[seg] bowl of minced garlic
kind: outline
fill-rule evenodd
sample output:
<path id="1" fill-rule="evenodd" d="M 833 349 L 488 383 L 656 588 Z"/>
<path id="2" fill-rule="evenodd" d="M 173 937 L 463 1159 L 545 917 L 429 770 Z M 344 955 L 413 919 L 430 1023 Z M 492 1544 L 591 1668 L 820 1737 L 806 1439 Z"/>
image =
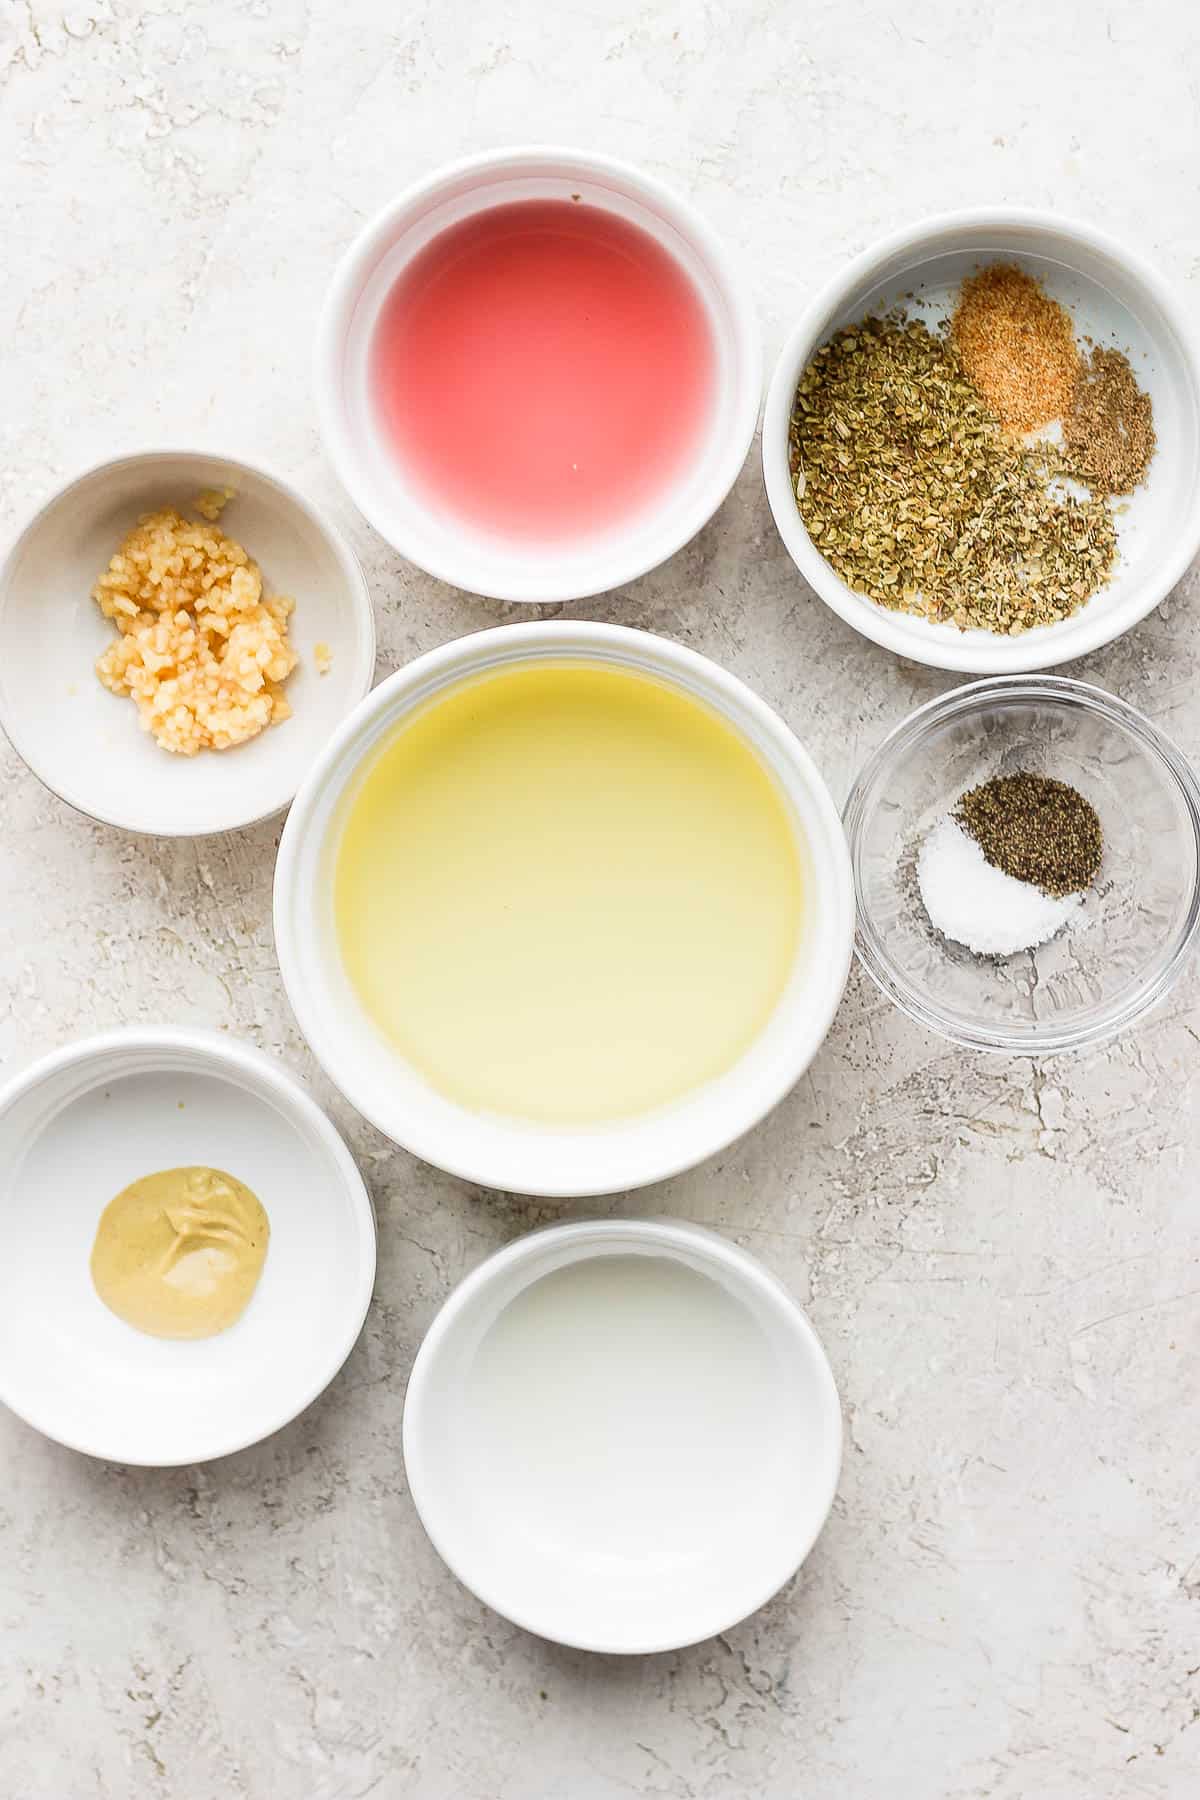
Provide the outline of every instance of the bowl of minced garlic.
<path id="1" fill-rule="evenodd" d="M 286 481 L 242 461 L 189 452 L 147 452 L 107 461 L 67 485 L 35 514 L 0 567 L 0 723 L 27 764 L 53 792 L 96 820 L 131 831 L 162 836 L 198 835 L 234 829 L 271 817 L 289 804 L 317 754 L 372 685 L 376 641 L 370 598 L 358 561 L 332 525 Z"/>
<path id="2" fill-rule="evenodd" d="M 294 599 L 266 592 L 261 570 L 242 544 L 224 533 L 217 522 L 233 490 L 203 492 L 195 501 L 196 523 L 171 506 L 143 516 L 121 542 L 92 591 L 101 613 L 117 627 L 118 635 L 95 663 L 98 678 L 113 693 L 134 700 L 142 726 L 163 750 L 185 756 L 234 748 L 293 715 L 283 687 L 299 661 L 288 634 Z"/>

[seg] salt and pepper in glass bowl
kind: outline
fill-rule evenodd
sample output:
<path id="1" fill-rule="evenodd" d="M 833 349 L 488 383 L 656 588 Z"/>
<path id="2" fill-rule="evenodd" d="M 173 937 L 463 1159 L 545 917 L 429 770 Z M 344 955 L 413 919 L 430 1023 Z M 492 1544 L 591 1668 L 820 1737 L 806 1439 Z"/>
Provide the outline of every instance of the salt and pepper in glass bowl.
<path id="1" fill-rule="evenodd" d="M 911 1018 L 960 1044 L 1007 1053 L 1041 1054 L 1098 1043 L 1128 1027 L 1168 992 L 1183 970 L 1200 924 L 1200 782 L 1181 753 L 1134 707 L 1090 685 L 1055 676 L 1009 676 L 972 683 L 925 705 L 896 727 L 863 766 L 844 809 L 858 899 L 857 954 L 872 980 Z M 1029 771 L 1073 786 L 1096 811 L 1103 834 L 1103 855 L 1096 878 L 1053 936 L 1008 955 L 978 953 L 937 930 L 921 897 L 918 868 L 921 851 L 968 791 L 993 778 Z"/>

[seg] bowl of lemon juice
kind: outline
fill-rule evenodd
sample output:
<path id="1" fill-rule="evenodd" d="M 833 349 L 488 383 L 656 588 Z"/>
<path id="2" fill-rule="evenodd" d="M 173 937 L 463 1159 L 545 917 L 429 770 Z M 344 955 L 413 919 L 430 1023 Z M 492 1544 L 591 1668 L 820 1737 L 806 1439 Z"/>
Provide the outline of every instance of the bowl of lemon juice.
<path id="1" fill-rule="evenodd" d="M 478 633 L 422 656 L 379 686 L 345 723 L 307 780 L 284 829 L 275 882 L 275 931 L 283 977 L 301 1028 L 326 1071 L 353 1103 L 393 1140 L 448 1171 L 487 1186 L 547 1195 L 602 1193 L 643 1185 L 705 1159 L 748 1129 L 791 1088 L 821 1044 L 845 985 L 853 937 L 853 889 L 841 824 L 819 773 L 788 727 L 741 682 L 698 654 L 644 631 L 556 620 Z"/>

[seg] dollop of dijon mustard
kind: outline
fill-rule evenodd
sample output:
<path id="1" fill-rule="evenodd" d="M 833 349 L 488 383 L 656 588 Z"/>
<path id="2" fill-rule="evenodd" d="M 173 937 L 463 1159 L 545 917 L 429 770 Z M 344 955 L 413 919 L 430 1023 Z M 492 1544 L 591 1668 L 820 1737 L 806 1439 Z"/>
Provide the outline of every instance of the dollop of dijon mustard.
<path id="1" fill-rule="evenodd" d="M 218 1169 L 190 1166 L 152 1173 L 132 1183 L 111 1201 L 101 1216 L 91 1257 L 91 1275 L 98 1297 L 124 1322 L 152 1336 L 199 1339 L 225 1330 L 243 1314 L 259 1280 L 269 1242 L 269 1220 L 257 1196 L 233 1177 Z"/>

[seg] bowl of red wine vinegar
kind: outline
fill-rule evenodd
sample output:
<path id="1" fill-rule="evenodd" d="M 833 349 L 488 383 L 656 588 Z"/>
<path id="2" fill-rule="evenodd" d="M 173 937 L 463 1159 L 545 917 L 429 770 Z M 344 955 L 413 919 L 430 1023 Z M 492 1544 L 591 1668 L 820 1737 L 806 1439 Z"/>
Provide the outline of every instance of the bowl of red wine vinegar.
<path id="1" fill-rule="evenodd" d="M 722 502 L 744 461 L 757 417 L 761 377 L 758 332 L 750 304 L 718 241 L 689 206 L 634 169 L 582 152 L 533 149 L 495 153 L 446 168 L 403 195 L 368 225 L 339 265 L 322 317 L 317 352 L 318 401 L 324 437 L 337 471 L 361 511 L 383 536 L 412 561 L 455 586 L 512 601 L 570 600 L 618 586 L 662 562 L 690 539 Z"/>

